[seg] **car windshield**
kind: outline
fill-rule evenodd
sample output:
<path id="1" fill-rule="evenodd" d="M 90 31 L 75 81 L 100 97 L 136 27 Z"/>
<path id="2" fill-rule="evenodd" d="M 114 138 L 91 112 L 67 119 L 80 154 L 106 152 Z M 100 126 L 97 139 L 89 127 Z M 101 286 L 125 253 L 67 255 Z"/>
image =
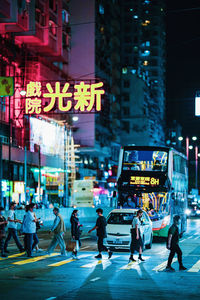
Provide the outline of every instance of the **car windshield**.
<path id="1" fill-rule="evenodd" d="M 111 213 L 108 218 L 107 223 L 110 224 L 114 224 L 127 225 L 131 225 L 133 220 L 133 217 L 136 216 L 132 213 Z"/>

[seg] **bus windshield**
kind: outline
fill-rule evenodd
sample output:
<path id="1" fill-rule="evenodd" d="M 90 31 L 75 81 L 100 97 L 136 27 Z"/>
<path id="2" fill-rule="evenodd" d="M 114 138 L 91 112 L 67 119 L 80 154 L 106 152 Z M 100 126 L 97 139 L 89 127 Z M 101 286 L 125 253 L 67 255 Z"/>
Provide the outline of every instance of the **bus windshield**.
<path id="1" fill-rule="evenodd" d="M 122 170 L 123 168 L 123 171 L 129 170 L 138 171 L 155 171 L 166 172 L 167 170 L 167 163 L 168 153 L 164 151 L 143 150 L 125 150 L 124 152 Z"/>

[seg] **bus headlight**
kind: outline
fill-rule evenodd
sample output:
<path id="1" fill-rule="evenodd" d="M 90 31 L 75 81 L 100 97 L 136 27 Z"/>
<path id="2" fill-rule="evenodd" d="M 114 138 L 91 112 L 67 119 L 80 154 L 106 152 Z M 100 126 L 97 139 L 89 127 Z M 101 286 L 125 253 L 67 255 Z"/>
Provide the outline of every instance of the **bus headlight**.
<path id="1" fill-rule="evenodd" d="M 191 210 L 190 209 L 186 209 L 185 212 L 186 215 L 190 215 L 191 214 Z"/>

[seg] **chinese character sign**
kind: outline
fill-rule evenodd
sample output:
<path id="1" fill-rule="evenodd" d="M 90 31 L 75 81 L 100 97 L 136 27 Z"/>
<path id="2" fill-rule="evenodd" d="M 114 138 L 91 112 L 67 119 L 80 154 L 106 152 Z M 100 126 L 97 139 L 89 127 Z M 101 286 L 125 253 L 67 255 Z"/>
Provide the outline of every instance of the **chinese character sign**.
<path id="1" fill-rule="evenodd" d="M 131 176 L 130 180 L 130 184 L 133 185 L 145 185 L 154 186 L 158 186 L 160 183 L 158 178 L 150 177 L 145 177 L 135 176 Z"/>
<path id="2" fill-rule="evenodd" d="M 46 113 L 51 111 L 56 108 L 61 112 L 67 112 L 73 109 L 77 112 L 90 112 L 93 110 L 97 111 L 101 111 L 101 96 L 106 92 L 102 89 L 103 85 L 102 82 L 90 84 L 86 84 L 86 83 L 82 81 L 73 86 L 73 93 L 70 89 L 70 84 L 66 82 L 62 88 L 59 81 L 54 84 L 48 83 L 46 85 L 46 91 L 44 92 L 42 88 L 41 82 L 31 82 L 27 84 L 26 96 L 25 109 L 25 114 L 37 114 Z M 45 99 L 49 102 L 44 107 L 42 99 L 46 98 Z"/>

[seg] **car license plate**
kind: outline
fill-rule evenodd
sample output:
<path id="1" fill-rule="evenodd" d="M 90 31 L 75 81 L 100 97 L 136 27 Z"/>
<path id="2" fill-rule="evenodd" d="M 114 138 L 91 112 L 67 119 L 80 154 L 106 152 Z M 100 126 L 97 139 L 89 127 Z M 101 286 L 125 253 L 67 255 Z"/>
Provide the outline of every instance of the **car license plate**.
<path id="1" fill-rule="evenodd" d="M 122 241 L 120 239 L 116 239 L 115 243 L 118 244 L 122 244 Z"/>

